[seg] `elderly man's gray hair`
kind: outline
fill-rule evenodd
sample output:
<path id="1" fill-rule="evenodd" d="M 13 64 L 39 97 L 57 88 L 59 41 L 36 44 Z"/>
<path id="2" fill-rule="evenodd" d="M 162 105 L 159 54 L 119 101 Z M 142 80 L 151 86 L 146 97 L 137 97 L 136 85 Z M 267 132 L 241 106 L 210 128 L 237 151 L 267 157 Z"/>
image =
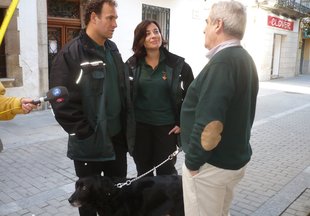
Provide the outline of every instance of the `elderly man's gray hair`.
<path id="1" fill-rule="evenodd" d="M 244 5 L 237 1 L 219 1 L 221 2 L 214 3 L 212 6 L 209 16 L 212 22 L 220 19 L 223 20 L 224 26 L 224 32 L 229 35 L 233 36 L 240 40 L 242 39 L 245 31 L 246 21 L 246 16 L 247 18 L 246 11 Z"/>

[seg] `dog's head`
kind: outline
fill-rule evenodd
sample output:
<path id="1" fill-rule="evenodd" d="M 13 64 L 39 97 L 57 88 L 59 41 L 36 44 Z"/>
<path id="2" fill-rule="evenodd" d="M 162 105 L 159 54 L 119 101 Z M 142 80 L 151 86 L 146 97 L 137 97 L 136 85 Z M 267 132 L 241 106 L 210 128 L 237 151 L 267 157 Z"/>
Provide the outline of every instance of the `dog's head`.
<path id="1" fill-rule="evenodd" d="M 100 206 L 104 205 L 105 204 L 107 205 L 109 201 L 109 197 L 111 194 L 115 189 L 115 187 L 113 183 L 109 178 L 105 178 L 100 176 L 91 176 L 89 177 L 84 177 L 77 180 L 75 187 L 75 191 L 68 200 L 71 205 L 75 207 L 80 207 L 88 205 L 89 206 L 98 207 L 98 202 L 100 202 Z"/>

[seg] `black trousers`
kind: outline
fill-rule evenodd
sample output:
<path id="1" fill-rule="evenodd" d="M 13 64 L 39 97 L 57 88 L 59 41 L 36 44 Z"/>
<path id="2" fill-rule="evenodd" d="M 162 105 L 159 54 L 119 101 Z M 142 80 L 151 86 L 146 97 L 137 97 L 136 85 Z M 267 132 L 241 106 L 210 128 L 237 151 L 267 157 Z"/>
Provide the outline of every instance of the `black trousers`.
<path id="1" fill-rule="evenodd" d="M 102 161 L 104 162 L 98 161 L 74 161 L 75 170 L 76 174 L 79 178 L 94 175 L 99 175 L 103 172 L 103 176 L 116 177 L 127 177 L 127 147 L 125 143 L 125 137 L 122 132 L 112 138 L 112 141 L 114 148 L 116 159 L 112 161 Z M 82 206 L 79 210 L 80 216 L 98 216 L 95 210 L 86 206 Z"/>
<path id="2" fill-rule="evenodd" d="M 133 153 L 133 157 L 137 168 L 138 176 L 145 173 L 167 159 L 169 155 L 173 153 L 176 149 L 177 143 L 177 135 L 174 134 L 168 135 L 169 132 L 175 125 L 156 126 L 137 122 L 136 125 L 136 138 L 135 145 Z M 156 169 L 156 175 L 165 175 L 178 174 L 174 166 L 176 160 L 169 160 L 163 165 Z M 154 174 L 152 172 L 147 175 L 152 177 Z"/>

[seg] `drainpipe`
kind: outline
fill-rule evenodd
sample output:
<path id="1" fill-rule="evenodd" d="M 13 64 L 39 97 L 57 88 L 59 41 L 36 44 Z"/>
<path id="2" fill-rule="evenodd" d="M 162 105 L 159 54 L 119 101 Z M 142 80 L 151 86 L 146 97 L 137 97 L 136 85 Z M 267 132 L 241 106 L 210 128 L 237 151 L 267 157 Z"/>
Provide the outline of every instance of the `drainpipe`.
<path id="1" fill-rule="evenodd" d="M 1 26 L 0 29 L 0 46 L 2 43 L 2 41 L 4 37 L 6 31 L 10 21 L 12 17 L 19 2 L 19 0 L 12 0 L 12 1 L 8 9 L 7 10 L 7 11 Z"/>

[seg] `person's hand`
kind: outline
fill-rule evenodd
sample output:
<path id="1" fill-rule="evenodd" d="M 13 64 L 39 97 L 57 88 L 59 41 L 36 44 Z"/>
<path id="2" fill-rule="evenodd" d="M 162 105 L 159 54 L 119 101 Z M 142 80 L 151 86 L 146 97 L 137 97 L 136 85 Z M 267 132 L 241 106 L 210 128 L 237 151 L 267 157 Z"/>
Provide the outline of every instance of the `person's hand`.
<path id="1" fill-rule="evenodd" d="M 175 134 L 179 134 L 181 129 L 180 128 L 179 126 L 175 126 L 172 130 L 170 130 L 168 134 L 170 135 L 170 134 L 174 133 Z"/>
<path id="2" fill-rule="evenodd" d="M 192 177 L 193 176 L 194 176 L 198 174 L 200 172 L 197 170 L 189 170 L 189 171 Z"/>
<path id="3" fill-rule="evenodd" d="M 37 108 L 37 105 L 35 105 L 31 103 L 32 101 L 32 99 L 28 98 L 22 98 L 21 101 L 21 106 L 24 113 L 26 114 L 30 113 L 33 109 Z"/>

